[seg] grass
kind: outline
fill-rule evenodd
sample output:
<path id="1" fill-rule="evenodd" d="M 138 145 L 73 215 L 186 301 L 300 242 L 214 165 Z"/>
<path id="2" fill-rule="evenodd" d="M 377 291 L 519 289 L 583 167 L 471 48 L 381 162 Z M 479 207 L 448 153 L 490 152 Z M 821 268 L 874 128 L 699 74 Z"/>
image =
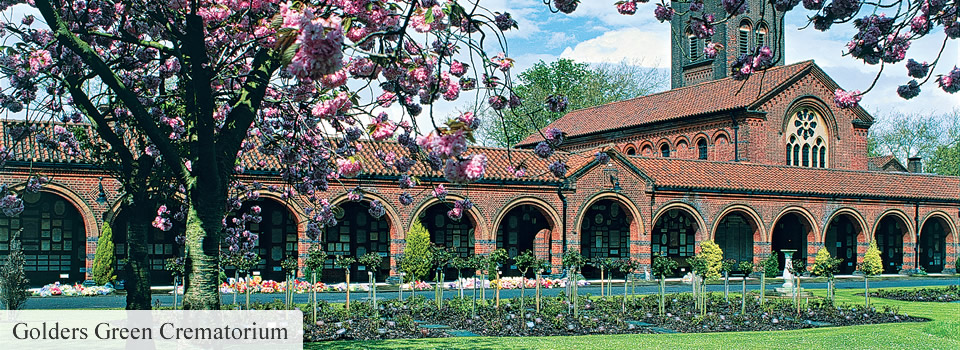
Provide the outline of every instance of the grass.
<path id="1" fill-rule="evenodd" d="M 306 349 L 578 349 L 639 349 L 656 348 L 671 349 L 680 348 L 713 349 L 823 349 L 846 348 L 869 349 L 960 349 L 960 303 L 908 302 L 876 298 L 871 298 L 871 304 L 878 308 L 886 305 L 898 307 L 901 313 L 928 318 L 931 322 L 832 327 L 790 331 L 683 334 L 604 335 L 541 337 L 470 337 L 405 340 L 320 342 L 304 344 Z M 851 289 L 836 291 L 837 303 L 863 304 L 862 290 Z M 825 290 L 813 290 L 814 294 L 825 295 Z"/>

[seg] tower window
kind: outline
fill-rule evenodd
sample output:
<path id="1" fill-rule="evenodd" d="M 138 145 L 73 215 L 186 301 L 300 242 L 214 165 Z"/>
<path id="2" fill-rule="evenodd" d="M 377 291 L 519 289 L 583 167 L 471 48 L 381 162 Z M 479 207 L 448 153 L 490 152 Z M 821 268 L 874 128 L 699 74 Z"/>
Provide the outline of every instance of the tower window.
<path id="1" fill-rule="evenodd" d="M 701 138 L 697 143 L 698 151 L 700 160 L 707 160 L 708 158 L 707 143 L 705 139 Z"/>
<path id="2" fill-rule="evenodd" d="M 665 143 L 660 146 L 660 150 L 662 158 L 663 157 L 670 157 L 670 150 L 669 145 Z"/>
<path id="3" fill-rule="evenodd" d="M 741 56 L 745 55 L 749 53 L 749 41 L 752 28 L 751 24 L 746 20 L 742 21 L 739 29 L 738 42 L 738 54 Z"/>
<path id="4" fill-rule="evenodd" d="M 756 47 L 762 47 L 766 45 L 769 45 L 766 40 L 767 40 L 768 29 L 765 23 L 759 23 L 756 32 Z"/>
<path id="5" fill-rule="evenodd" d="M 688 45 L 690 53 L 690 60 L 695 62 L 698 58 L 699 54 L 699 40 L 690 32 L 687 37 L 688 39 Z"/>
<path id="6" fill-rule="evenodd" d="M 786 137 L 786 165 L 826 168 L 828 164 L 826 127 L 821 116 L 815 111 L 808 108 L 803 108 L 796 112 L 791 118 L 785 131 Z"/>

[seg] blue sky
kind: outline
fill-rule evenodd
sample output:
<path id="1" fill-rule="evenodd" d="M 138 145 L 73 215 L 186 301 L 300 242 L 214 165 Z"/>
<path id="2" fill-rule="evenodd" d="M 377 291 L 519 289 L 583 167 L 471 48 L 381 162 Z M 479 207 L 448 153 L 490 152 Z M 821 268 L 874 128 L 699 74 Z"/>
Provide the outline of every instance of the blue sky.
<path id="1" fill-rule="evenodd" d="M 613 6 L 614 0 L 584 0 L 574 14 L 550 13 L 540 0 L 483 0 L 488 9 L 508 9 L 519 23 L 519 30 L 508 32 L 509 55 L 516 59 L 515 75 L 540 60 L 549 62 L 561 57 L 592 63 L 639 59 L 647 66 L 669 69 L 670 63 L 669 39 L 670 27 L 668 23 L 660 23 L 653 17 L 654 3 L 640 4 L 636 15 L 630 16 L 619 15 Z M 842 56 L 846 44 L 855 33 L 852 24 L 839 25 L 826 32 L 819 32 L 811 28 L 800 30 L 810 12 L 799 6 L 788 14 L 786 21 L 786 62 L 790 63 L 812 59 L 846 90 L 863 90 L 869 87 L 880 66 L 866 65 L 850 57 Z M 924 86 L 921 95 L 907 102 L 896 95 L 896 87 L 909 81 L 903 62 L 885 68 L 877 87 L 863 98 L 861 105 L 876 116 L 897 111 L 906 113 L 931 114 L 943 113 L 960 107 L 960 95 L 950 95 L 939 89 L 933 79 Z M 922 61 L 934 61 L 943 39 L 942 27 L 938 27 L 928 38 L 915 42 L 907 52 L 907 57 Z M 957 65 L 960 48 L 957 40 L 950 40 L 935 74 L 944 74 Z"/>

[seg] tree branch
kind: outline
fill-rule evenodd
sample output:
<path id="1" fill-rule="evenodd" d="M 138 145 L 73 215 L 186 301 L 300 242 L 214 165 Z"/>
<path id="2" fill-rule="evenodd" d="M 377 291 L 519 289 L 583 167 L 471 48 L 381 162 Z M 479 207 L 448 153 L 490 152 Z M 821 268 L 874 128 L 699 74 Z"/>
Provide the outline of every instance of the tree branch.
<path id="1" fill-rule="evenodd" d="M 241 144 L 246 137 L 247 131 L 253 123 L 257 112 L 259 110 L 269 84 L 270 78 L 280 65 L 280 60 L 271 49 L 263 48 L 257 52 L 252 63 L 250 72 L 238 97 L 226 119 L 219 136 L 217 143 L 221 161 L 232 163 L 236 158 L 236 154 Z"/>
<path id="2" fill-rule="evenodd" d="M 157 124 L 150 116 L 136 94 L 124 85 L 113 71 L 86 42 L 84 42 L 71 32 L 48 0 L 36 0 L 35 3 L 37 8 L 54 33 L 57 41 L 78 55 L 116 95 L 132 113 L 137 121 L 140 129 L 158 148 L 165 160 L 174 172 L 185 179 L 189 176 L 189 172 L 186 168 L 179 153 L 167 137 L 163 135 Z"/>
<path id="3" fill-rule="evenodd" d="M 132 166 L 134 158 L 127 146 L 108 124 L 105 117 L 95 107 L 81 87 L 82 82 L 76 75 L 66 76 L 67 87 L 75 104 L 90 120 L 100 138 L 109 144 L 117 154 L 123 173 L 130 175 L 133 171 Z"/>

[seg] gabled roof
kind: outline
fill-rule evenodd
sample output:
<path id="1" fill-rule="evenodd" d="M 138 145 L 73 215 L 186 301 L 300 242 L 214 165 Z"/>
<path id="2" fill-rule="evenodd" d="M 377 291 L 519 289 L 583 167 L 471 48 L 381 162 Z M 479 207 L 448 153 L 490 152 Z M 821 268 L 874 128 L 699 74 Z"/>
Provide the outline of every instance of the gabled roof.
<path id="1" fill-rule="evenodd" d="M 744 81 L 736 80 L 731 77 L 702 83 L 626 100 L 573 111 L 544 128 L 558 128 L 571 138 L 685 118 L 735 110 L 756 108 L 783 88 L 794 82 L 806 74 L 812 72 L 831 89 L 837 89 L 837 84 L 831 79 L 811 60 L 770 68 L 763 72 L 754 74 Z M 518 146 L 530 146 L 542 140 L 540 133 L 536 133 L 518 143 Z M 861 121 L 869 123 L 873 120 L 862 108 L 856 106 L 855 111 Z"/>
<path id="2" fill-rule="evenodd" d="M 753 193 L 831 196 L 854 198 L 866 197 L 871 198 L 925 199 L 948 201 L 960 204 L 960 177 L 893 172 L 856 171 L 785 166 L 777 166 L 730 162 L 720 162 L 663 158 L 627 157 L 631 162 L 652 181 L 655 189 L 742 191 Z"/>
<path id="3" fill-rule="evenodd" d="M 42 146 L 36 139 L 36 133 L 42 133 L 52 137 L 54 126 L 59 125 L 69 129 L 78 128 L 88 135 L 93 135 L 91 125 L 83 123 L 79 124 L 54 122 L 33 122 L 26 124 L 21 120 L 1 120 L 0 125 L 0 146 L 13 151 L 13 160 L 35 162 L 60 163 L 89 163 L 91 159 L 91 152 L 85 151 L 79 155 L 69 155 L 63 151 Z M 37 130 L 15 143 L 11 136 L 14 127 L 25 126 L 25 125 L 36 126 Z"/>
<path id="4" fill-rule="evenodd" d="M 868 170 L 873 171 L 897 171 L 906 172 L 907 170 L 894 155 L 887 155 L 883 156 L 873 157 L 868 157 L 867 162 Z M 893 167 L 893 170 L 888 170 L 888 167 Z"/>

